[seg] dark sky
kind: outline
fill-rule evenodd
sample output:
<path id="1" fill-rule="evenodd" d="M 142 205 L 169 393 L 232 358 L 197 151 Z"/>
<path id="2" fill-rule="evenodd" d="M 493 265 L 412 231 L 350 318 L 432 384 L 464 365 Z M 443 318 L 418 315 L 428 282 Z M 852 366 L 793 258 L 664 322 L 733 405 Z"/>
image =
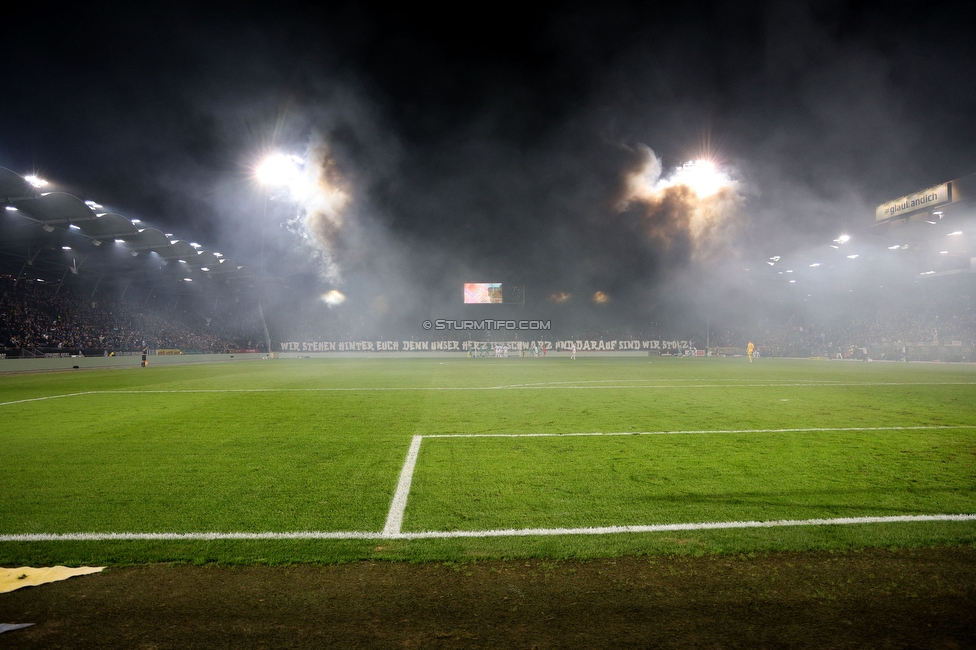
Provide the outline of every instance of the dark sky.
<path id="1" fill-rule="evenodd" d="M 738 180 L 742 203 L 727 254 L 748 262 L 871 224 L 876 203 L 976 171 L 976 57 L 972 18 L 963 3 L 729 2 L 632 3 L 584 3 L 459 5 L 449 9 L 375 8 L 359 3 L 302 8 L 282 3 L 238 4 L 228 11 L 172 3 L 150 11 L 134 3 L 45 10 L 26 6 L 8 22 L 0 51 L 5 91 L 0 107 L 0 165 L 22 173 L 36 170 L 72 193 L 257 266 L 262 235 L 269 251 L 289 260 L 277 273 L 302 271 L 293 236 L 276 226 L 296 209 L 273 199 L 268 210 L 250 174 L 261 153 L 276 148 L 304 154 L 310 142 L 324 142 L 352 199 L 330 252 L 342 273 L 337 285 L 365 301 L 414 286 L 452 299 L 461 280 L 502 280 L 525 284 L 541 296 L 559 290 L 581 297 L 603 289 L 620 304 L 635 304 L 661 284 L 708 280 L 707 270 L 678 239 L 665 244 L 648 236 L 641 217 L 618 207 L 627 176 L 641 165 L 641 144 L 653 150 L 667 169 L 707 152 Z"/>

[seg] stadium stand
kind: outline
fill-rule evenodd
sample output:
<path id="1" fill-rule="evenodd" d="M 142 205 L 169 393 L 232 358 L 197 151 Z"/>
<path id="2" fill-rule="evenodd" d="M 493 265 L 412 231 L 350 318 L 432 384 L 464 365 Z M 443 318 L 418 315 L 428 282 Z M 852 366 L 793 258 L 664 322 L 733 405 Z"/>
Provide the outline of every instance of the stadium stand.
<path id="1" fill-rule="evenodd" d="M 263 340 L 252 310 L 234 301 L 208 310 L 188 301 L 185 307 L 173 306 L 167 301 L 144 304 L 134 304 L 102 294 L 94 298 L 73 288 L 8 278 L 0 278 L 0 349 L 8 358 L 78 353 L 88 356 L 116 353 L 136 352 L 146 346 L 152 349 L 177 349 L 186 352 L 220 353 L 242 348 L 263 351 Z"/>

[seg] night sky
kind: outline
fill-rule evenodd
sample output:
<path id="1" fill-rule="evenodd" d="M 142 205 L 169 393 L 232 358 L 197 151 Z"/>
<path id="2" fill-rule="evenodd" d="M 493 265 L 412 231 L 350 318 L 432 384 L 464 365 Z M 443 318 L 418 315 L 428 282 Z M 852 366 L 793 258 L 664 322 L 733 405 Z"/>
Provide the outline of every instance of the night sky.
<path id="1" fill-rule="evenodd" d="M 417 310 L 449 310 L 460 298 L 461 281 L 501 281 L 525 285 L 540 314 L 555 308 L 545 297 L 564 291 L 579 306 L 649 319 L 666 292 L 729 281 L 725 269 L 742 267 L 871 225 L 877 203 L 976 171 L 976 49 L 972 18 L 963 3 L 601 3 L 458 5 L 449 9 L 372 8 L 360 3 L 306 9 L 280 3 L 209 10 L 198 5 L 86 5 L 67 10 L 23 6 L 6 24 L 1 52 L 5 94 L 0 106 L 0 165 L 21 173 L 37 172 L 64 190 L 258 268 L 263 238 L 270 276 L 303 277 L 310 292 L 338 288 L 363 307 L 380 303 L 398 318 L 413 318 Z M 736 181 L 737 202 L 730 223 L 701 248 L 668 206 L 654 213 L 626 201 L 628 180 L 646 164 L 649 148 L 666 172 L 685 161 L 708 156 Z M 340 223 L 332 225 L 324 257 L 283 224 L 302 209 L 255 184 L 252 170 L 264 154 L 278 150 L 303 156 L 313 149 L 326 152 L 332 177 L 349 196 Z M 589 297 L 605 291 L 613 306 L 594 306 Z"/>

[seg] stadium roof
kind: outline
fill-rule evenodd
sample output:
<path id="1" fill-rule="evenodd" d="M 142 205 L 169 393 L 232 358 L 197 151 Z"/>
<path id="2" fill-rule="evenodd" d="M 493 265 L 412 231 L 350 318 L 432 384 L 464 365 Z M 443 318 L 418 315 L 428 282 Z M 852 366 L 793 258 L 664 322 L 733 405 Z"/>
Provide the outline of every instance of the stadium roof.
<path id="1" fill-rule="evenodd" d="M 69 273 L 99 279 L 106 278 L 121 279 L 157 286 L 193 281 L 217 290 L 249 285 L 255 277 L 250 270 L 217 253 L 200 249 L 199 245 L 173 238 L 156 229 L 139 227 L 139 223 L 116 213 L 97 211 L 100 206 L 64 192 L 44 192 L 45 181 L 23 176 L 0 166 L 0 204 L 5 205 L 0 221 L 0 271 L 19 277 L 29 268 L 34 276 L 49 280 L 54 276 L 63 277 Z"/>

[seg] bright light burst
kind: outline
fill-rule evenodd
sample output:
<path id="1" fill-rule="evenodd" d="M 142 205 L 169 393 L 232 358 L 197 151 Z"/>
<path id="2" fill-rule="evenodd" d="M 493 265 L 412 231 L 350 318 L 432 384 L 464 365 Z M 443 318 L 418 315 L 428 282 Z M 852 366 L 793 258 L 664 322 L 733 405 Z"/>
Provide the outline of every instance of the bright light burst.
<path id="1" fill-rule="evenodd" d="M 636 153 L 643 159 L 640 167 L 634 169 L 627 177 L 626 191 L 617 205 L 618 211 L 632 210 L 641 218 L 641 224 L 649 237 L 668 245 L 676 239 L 686 238 L 693 245 L 692 257 L 701 261 L 727 249 L 735 230 L 740 223 L 742 198 L 739 192 L 739 183 L 707 156 L 691 161 L 674 169 L 670 176 L 662 175 L 661 161 L 648 146 L 638 145 Z M 777 261 L 770 258 L 770 266 Z"/>
<path id="2" fill-rule="evenodd" d="M 346 300 L 346 296 L 337 290 L 331 290 L 323 295 L 322 293 L 321 299 L 330 306 L 336 306 L 342 304 Z"/>
<path id="3" fill-rule="evenodd" d="M 24 177 L 26 181 L 36 188 L 44 187 L 49 184 L 46 180 L 40 178 L 35 175 L 29 175 Z"/>
<path id="4" fill-rule="evenodd" d="M 705 198 L 715 194 L 724 187 L 730 186 L 731 182 L 727 175 L 720 171 L 713 162 L 704 159 L 690 161 L 677 168 L 672 176 L 668 179 L 662 179 L 661 183 L 665 186 L 683 185 L 693 190 L 699 198 Z"/>
<path id="5" fill-rule="evenodd" d="M 268 156 L 255 168 L 255 175 L 261 184 L 276 187 L 289 187 L 302 176 L 302 170 L 305 162 L 298 156 L 276 153 Z"/>
<path id="6" fill-rule="evenodd" d="M 317 159 L 314 153 L 308 161 L 296 155 L 277 153 L 266 156 L 255 169 L 255 176 L 261 184 L 270 187 L 287 189 L 293 201 L 303 206 L 307 213 L 325 213 L 336 217 L 348 199 L 345 192 L 322 173 L 323 161 Z"/>

